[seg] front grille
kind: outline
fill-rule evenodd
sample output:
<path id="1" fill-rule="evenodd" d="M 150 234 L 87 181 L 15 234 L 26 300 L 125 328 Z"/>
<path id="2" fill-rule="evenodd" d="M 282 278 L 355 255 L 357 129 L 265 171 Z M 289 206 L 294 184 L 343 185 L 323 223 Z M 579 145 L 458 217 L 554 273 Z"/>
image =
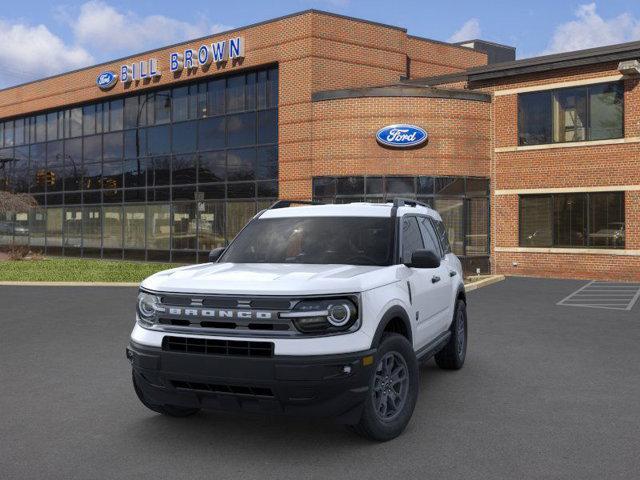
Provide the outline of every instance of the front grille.
<path id="1" fill-rule="evenodd" d="M 261 397 L 269 397 L 273 398 L 274 394 L 270 388 L 253 386 L 245 386 L 201 383 L 173 380 L 171 383 L 174 388 L 186 390 L 211 392 L 215 393 Z"/>
<path id="2" fill-rule="evenodd" d="M 270 342 L 239 341 L 229 340 L 166 336 L 163 340 L 162 347 L 165 351 L 211 355 L 250 357 L 273 357 L 274 344 Z"/>

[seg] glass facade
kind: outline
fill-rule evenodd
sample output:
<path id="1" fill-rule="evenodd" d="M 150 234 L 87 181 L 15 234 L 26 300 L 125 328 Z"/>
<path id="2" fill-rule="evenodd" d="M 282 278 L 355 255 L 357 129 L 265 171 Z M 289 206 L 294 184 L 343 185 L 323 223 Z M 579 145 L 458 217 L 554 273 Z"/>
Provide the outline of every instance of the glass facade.
<path id="1" fill-rule="evenodd" d="M 520 197 L 520 246 L 529 247 L 594 248 L 625 248 L 625 219 L 624 192 L 604 192 L 602 193 L 576 193 L 545 195 L 528 195 Z"/>
<path id="2" fill-rule="evenodd" d="M 15 212 L 0 218 L 0 244 L 30 244 L 52 254 L 80 256 L 195 262 L 212 248 L 226 244 L 257 211 L 272 203 L 278 196 L 278 68 L 272 67 L 124 97 L 0 122 L 0 189 L 31 194 L 40 206 L 30 212 Z"/>
<path id="3" fill-rule="evenodd" d="M 489 257 L 489 180 L 485 178 L 466 177 L 396 176 L 355 176 L 351 177 L 314 177 L 313 182 L 313 199 L 329 203 L 344 203 L 364 201 L 369 202 L 389 202 L 395 197 L 402 197 L 420 200 L 436 209 L 444 220 L 452 251 L 457 255 L 464 257 Z"/>
<path id="4" fill-rule="evenodd" d="M 519 145 L 531 145 L 622 138 L 624 134 L 624 88 L 622 82 L 609 83 L 520 94 L 518 112 Z"/>

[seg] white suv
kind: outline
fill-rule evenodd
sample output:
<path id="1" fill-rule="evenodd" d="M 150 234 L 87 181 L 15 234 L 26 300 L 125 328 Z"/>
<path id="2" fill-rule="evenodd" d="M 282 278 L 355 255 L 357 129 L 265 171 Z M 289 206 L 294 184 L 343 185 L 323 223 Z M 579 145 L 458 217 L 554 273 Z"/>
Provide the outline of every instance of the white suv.
<path id="1" fill-rule="evenodd" d="M 466 303 L 460 260 L 452 253 L 440 214 L 413 200 L 396 199 L 392 204 L 294 205 L 306 202 L 280 201 L 255 216 L 226 249 L 212 250 L 209 264 L 187 266 L 157 273 L 143 281 L 138 298 L 136 322 L 126 354 L 132 364 L 134 388 L 145 407 L 170 416 L 189 416 L 201 408 L 224 410 L 232 409 L 287 414 L 312 414 L 337 418 L 360 434 L 376 440 L 388 440 L 400 434 L 410 420 L 419 392 L 419 363 L 433 356 L 442 369 L 460 369 L 464 363 L 467 343 Z"/>

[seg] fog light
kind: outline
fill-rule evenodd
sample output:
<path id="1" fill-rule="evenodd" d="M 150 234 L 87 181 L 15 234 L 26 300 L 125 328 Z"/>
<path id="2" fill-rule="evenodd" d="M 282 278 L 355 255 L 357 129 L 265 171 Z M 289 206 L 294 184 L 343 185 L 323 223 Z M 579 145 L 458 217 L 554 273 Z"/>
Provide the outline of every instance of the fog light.
<path id="1" fill-rule="evenodd" d="M 370 355 L 362 358 L 362 365 L 364 366 L 368 366 L 373 364 L 374 362 L 374 357 Z"/>

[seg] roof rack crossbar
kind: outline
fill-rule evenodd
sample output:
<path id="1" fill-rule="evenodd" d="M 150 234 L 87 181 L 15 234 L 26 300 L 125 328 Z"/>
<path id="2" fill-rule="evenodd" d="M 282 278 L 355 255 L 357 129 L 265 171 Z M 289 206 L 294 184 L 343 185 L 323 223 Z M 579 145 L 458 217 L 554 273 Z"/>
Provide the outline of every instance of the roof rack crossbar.
<path id="1" fill-rule="evenodd" d="M 426 203 L 411 199 L 403 198 L 394 198 L 393 201 L 393 206 L 395 207 L 408 206 L 418 207 L 416 206 L 421 206 L 429 208 L 429 207 Z"/>
<path id="2" fill-rule="evenodd" d="M 286 208 L 297 204 L 304 205 L 323 205 L 323 203 L 318 201 L 298 200 L 278 200 L 267 209 L 269 210 L 273 209 Z"/>

